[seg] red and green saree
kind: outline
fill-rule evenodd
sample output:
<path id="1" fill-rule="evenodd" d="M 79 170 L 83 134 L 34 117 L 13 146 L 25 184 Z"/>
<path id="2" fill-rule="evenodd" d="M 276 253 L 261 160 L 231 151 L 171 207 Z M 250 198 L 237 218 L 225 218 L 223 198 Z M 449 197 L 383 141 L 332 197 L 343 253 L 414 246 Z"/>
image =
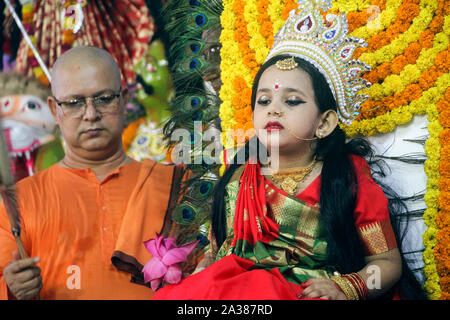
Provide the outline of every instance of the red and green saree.
<path id="1" fill-rule="evenodd" d="M 259 164 L 247 164 L 236 170 L 226 189 L 227 238 L 218 251 L 216 262 L 204 270 L 185 279 L 181 283 L 165 287 L 157 291 L 154 299 L 296 299 L 303 289 L 302 284 L 310 278 L 329 278 L 336 269 L 326 264 L 326 251 L 327 245 L 325 231 L 319 218 L 320 175 L 305 189 L 295 197 L 289 195 L 275 186 L 261 174 Z M 359 157 L 352 157 L 358 184 L 358 192 L 354 214 L 355 224 L 365 249 L 366 255 L 380 254 L 397 246 L 389 219 L 388 202 L 382 190 L 371 178 L 370 169 L 365 160 Z"/>

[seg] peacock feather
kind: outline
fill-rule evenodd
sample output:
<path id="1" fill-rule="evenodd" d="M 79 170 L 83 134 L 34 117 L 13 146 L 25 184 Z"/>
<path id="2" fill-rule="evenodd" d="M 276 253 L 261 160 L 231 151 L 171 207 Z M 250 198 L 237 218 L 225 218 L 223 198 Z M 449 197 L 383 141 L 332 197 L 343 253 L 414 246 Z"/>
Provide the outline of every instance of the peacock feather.
<path id="1" fill-rule="evenodd" d="M 218 50 L 220 46 L 219 36 L 221 28 L 220 16 L 223 9 L 221 1 L 215 0 L 204 1 L 196 0 L 168 0 L 163 7 L 161 13 L 167 41 L 169 66 L 175 90 L 175 94 L 170 103 L 171 116 L 164 127 L 164 134 L 172 155 L 172 162 L 183 163 L 186 167 L 189 177 L 182 186 L 183 195 L 172 211 L 170 223 L 166 224 L 162 232 L 164 236 L 176 238 L 179 245 L 195 241 L 199 243 L 184 268 L 184 272 L 190 273 L 209 245 L 208 236 L 212 200 L 220 166 L 219 156 L 213 147 L 220 144 L 220 134 L 210 134 L 220 130 L 219 115 L 220 100 L 218 94 L 205 87 L 205 76 L 219 70 Z"/>

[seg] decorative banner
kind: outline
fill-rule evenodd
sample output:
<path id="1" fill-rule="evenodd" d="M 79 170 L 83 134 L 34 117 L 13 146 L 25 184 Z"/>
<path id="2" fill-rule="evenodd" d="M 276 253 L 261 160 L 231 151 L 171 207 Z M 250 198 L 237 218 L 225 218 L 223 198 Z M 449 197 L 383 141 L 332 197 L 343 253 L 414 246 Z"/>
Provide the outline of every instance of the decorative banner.
<path id="1" fill-rule="evenodd" d="M 24 27 L 41 55 L 45 63 L 50 69 L 58 57 L 67 50 L 75 46 L 86 45 L 93 45 L 107 50 L 116 60 L 123 76 L 123 84 L 128 84 L 135 81 L 133 66 L 144 54 L 149 42 L 153 35 L 155 26 L 144 0 L 123 0 L 119 1 L 103 0 L 93 0 L 89 1 L 77 0 L 56 0 L 52 1 L 38 0 L 27 0 L 22 7 L 22 15 Z M 33 55 L 24 41 L 22 41 L 18 53 L 15 71 L 29 76 L 33 75 L 48 86 L 48 81 Z"/>
<path id="2" fill-rule="evenodd" d="M 363 104 L 358 117 L 351 125 L 341 125 L 349 136 L 361 135 L 370 136 L 379 133 L 391 132 L 399 125 L 409 123 L 413 116 L 427 114 L 429 122 L 428 130 L 430 135 L 424 148 L 428 159 L 425 163 L 425 169 L 428 179 L 425 201 L 428 208 L 423 217 L 428 227 L 423 237 L 425 248 L 424 257 L 425 287 L 431 299 L 449 299 L 449 245 L 450 174 L 449 159 L 450 155 L 449 134 L 450 62 L 449 42 L 450 30 L 450 7 L 447 0 L 334 0 L 331 11 L 345 12 L 349 25 L 349 35 L 365 39 L 369 46 L 356 50 L 354 57 L 371 65 L 371 71 L 364 76 L 373 86 L 360 92 L 372 97 Z M 251 89 L 254 76 L 270 50 L 274 36 L 283 25 L 291 10 L 298 7 L 295 0 L 223 0 L 224 8 L 221 19 L 223 29 L 220 38 L 222 45 L 221 63 L 222 79 L 220 116 L 225 148 L 234 148 L 235 140 L 226 139 L 225 131 L 241 129 L 245 131 L 253 128 L 251 117 Z"/>

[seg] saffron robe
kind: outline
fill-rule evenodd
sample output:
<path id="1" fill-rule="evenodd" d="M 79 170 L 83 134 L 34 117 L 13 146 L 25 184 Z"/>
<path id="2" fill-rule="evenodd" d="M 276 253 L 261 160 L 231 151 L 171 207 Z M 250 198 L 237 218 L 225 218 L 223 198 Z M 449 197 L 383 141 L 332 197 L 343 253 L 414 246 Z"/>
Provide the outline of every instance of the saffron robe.
<path id="1" fill-rule="evenodd" d="M 179 183 L 172 183 L 180 178 L 178 168 L 174 166 L 165 166 L 150 160 L 146 160 L 141 163 L 136 161 L 122 166 L 113 172 L 102 181 L 98 180 L 91 169 L 73 169 L 63 168 L 56 164 L 48 169 L 17 183 L 17 196 L 21 214 L 22 238 L 28 257 L 41 257 L 38 265 L 41 269 L 43 287 L 40 294 L 41 299 L 152 299 L 153 291 L 143 283 L 142 267 L 151 257 L 141 242 L 155 237 L 155 233 L 161 231 L 166 214 L 176 201 L 169 199 L 171 194 L 175 194 Z M 3 269 L 11 260 L 16 246 L 3 204 L 0 209 L 0 299 L 10 298 L 3 274 Z"/>

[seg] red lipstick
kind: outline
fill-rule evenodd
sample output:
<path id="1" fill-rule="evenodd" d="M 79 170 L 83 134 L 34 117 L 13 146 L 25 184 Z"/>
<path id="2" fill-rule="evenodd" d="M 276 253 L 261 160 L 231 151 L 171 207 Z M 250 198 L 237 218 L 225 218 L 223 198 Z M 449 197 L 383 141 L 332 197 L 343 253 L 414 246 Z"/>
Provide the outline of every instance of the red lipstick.
<path id="1" fill-rule="evenodd" d="M 276 130 L 280 130 L 284 129 L 284 126 L 280 123 L 278 121 L 274 121 L 274 122 L 271 121 L 266 124 L 265 129 L 268 131 Z"/>

